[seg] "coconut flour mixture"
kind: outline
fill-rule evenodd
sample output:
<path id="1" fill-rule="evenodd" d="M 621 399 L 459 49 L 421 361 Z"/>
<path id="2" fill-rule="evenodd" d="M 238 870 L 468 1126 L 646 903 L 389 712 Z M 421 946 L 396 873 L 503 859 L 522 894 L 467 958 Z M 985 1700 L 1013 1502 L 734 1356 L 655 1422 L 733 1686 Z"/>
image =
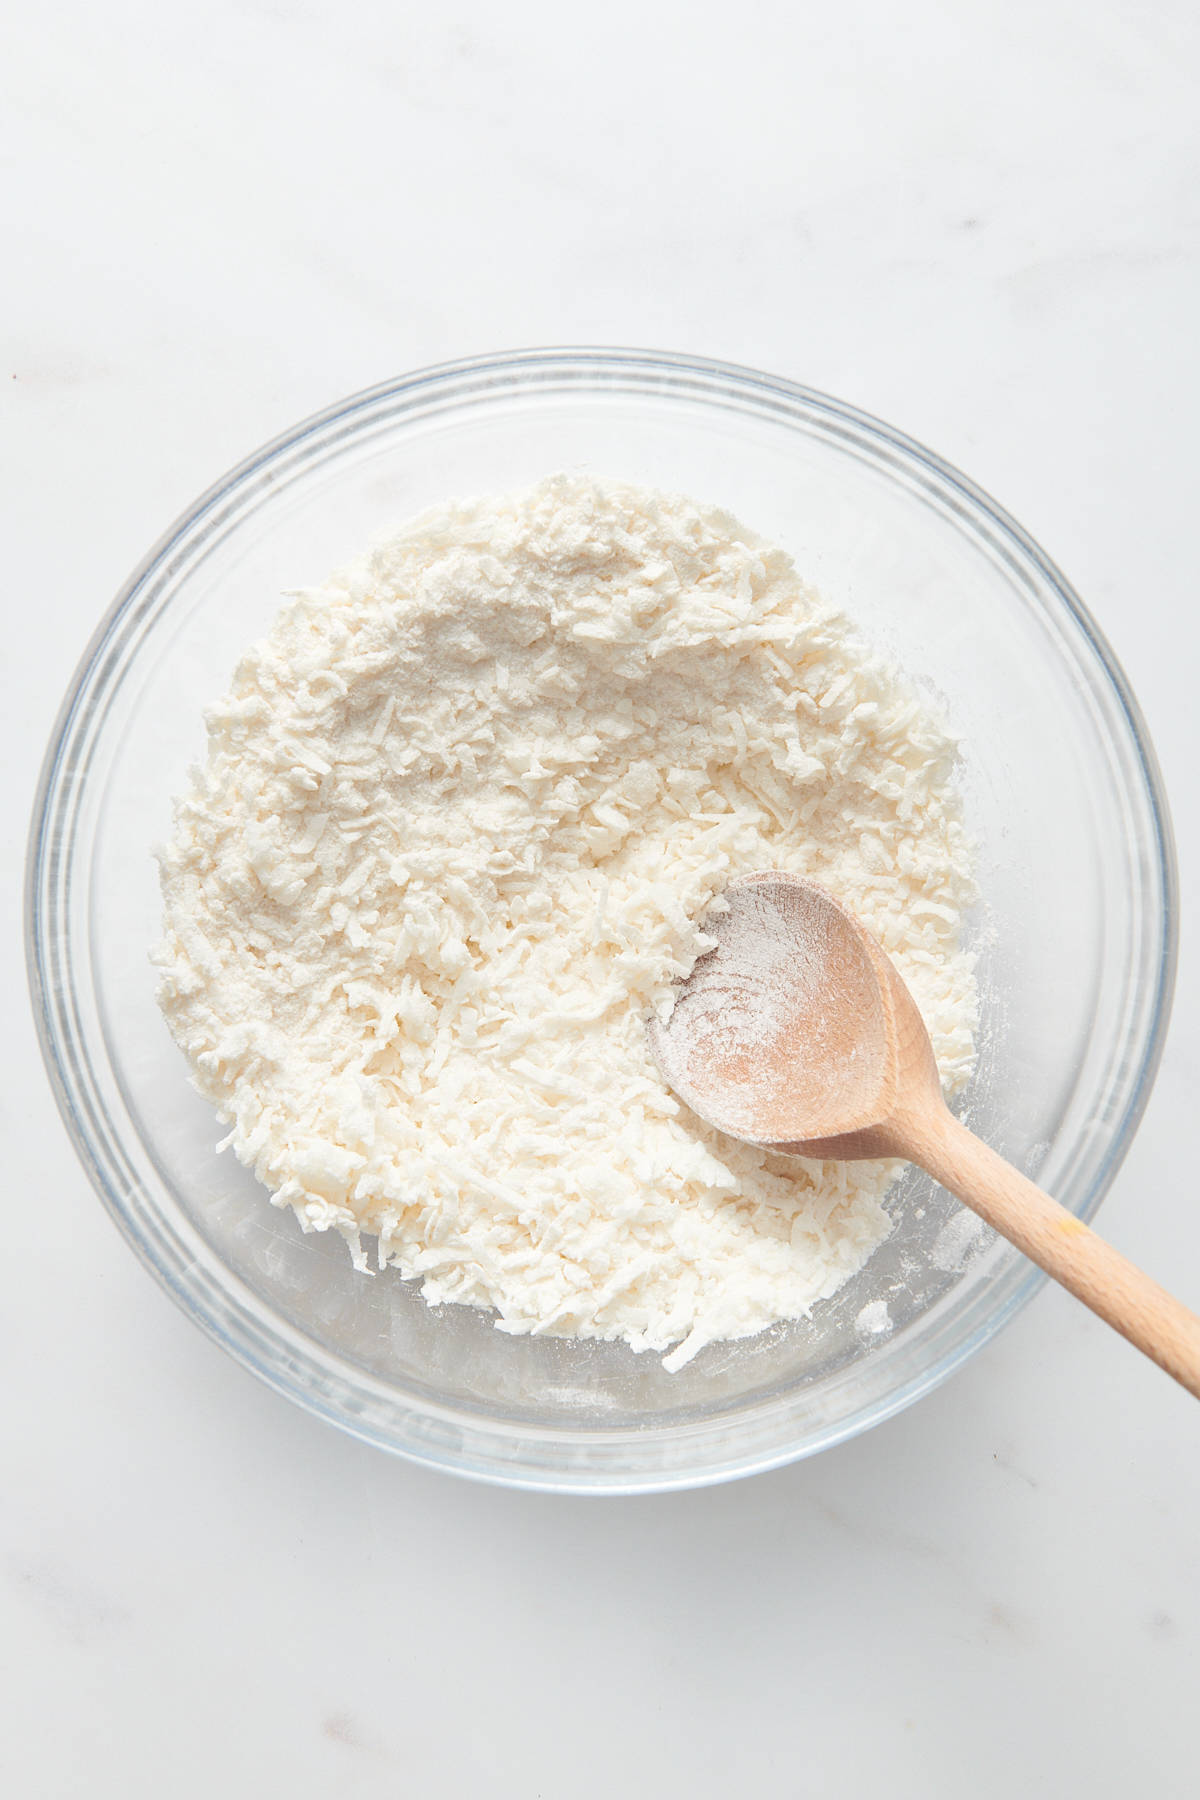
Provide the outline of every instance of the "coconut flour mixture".
<path id="1" fill-rule="evenodd" d="M 709 1131 L 666 1088 L 648 1053 L 644 1022 L 707 943 L 697 923 L 731 875 L 772 866 L 814 876 L 858 915 L 893 955 L 925 1015 L 947 1089 L 959 1088 L 971 1066 L 976 997 L 958 926 L 973 892 L 953 778 L 954 746 L 912 688 L 853 639 L 846 621 L 801 582 L 789 559 L 724 514 L 656 493 L 559 477 L 521 493 L 428 512 L 325 586 L 293 594 L 209 717 L 209 759 L 180 803 L 162 865 L 165 918 L 159 1001 L 201 1089 L 232 1128 L 227 1142 L 306 1230 L 338 1230 L 360 1266 L 393 1264 L 431 1300 L 494 1308 L 500 1330 L 624 1340 L 678 1368 L 705 1344 L 799 1316 L 854 1273 L 889 1228 L 881 1201 L 898 1165 L 815 1164 L 769 1155 Z"/>

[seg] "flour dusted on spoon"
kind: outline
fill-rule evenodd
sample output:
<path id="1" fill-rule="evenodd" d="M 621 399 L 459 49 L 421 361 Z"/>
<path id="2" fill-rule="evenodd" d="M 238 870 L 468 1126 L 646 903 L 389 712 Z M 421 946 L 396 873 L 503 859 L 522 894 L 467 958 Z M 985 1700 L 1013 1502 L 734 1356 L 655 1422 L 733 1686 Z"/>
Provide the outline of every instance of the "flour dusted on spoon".
<path id="1" fill-rule="evenodd" d="M 855 640 L 846 621 L 801 582 L 789 559 L 723 513 L 632 487 L 556 477 L 523 494 L 448 506 L 423 515 L 342 574 L 291 597 L 209 717 L 209 758 L 180 803 L 162 868 L 165 915 L 159 1002 L 201 1089 L 229 1124 L 233 1150 L 307 1230 L 339 1230 L 360 1266 L 394 1264 L 430 1300 L 493 1307 L 500 1330 L 622 1340 L 678 1368 L 710 1340 L 741 1337 L 802 1314 L 853 1274 L 889 1229 L 882 1201 L 896 1165 L 809 1164 L 768 1154 L 708 1129 L 671 1094 L 649 1056 L 644 1022 L 669 1008 L 673 984 L 711 944 L 699 922 L 733 876 L 773 866 L 815 878 L 858 915 L 893 957 L 923 1011 L 948 1090 L 964 1082 L 973 1058 L 974 982 L 958 929 L 974 890 L 953 780 L 954 745 L 912 688 Z"/>
<path id="2" fill-rule="evenodd" d="M 670 1087 L 710 1122 L 759 1143 L 771 1137 L 763 1127 L 763 1103 L 770 1118 L 776 1089 L 798 1084 L 805 1092 L 825 1085 L 829 1052 L 824 1004 L 826 995 L 827 927 L 821 910 L 780 905 L 774 884 L 756 879 L 726 888 L 702 923 L 714 943 L 674 993 L 669 1015 L 651 1018 L 649 1029 L 652 1053 Z M 779 1044 L 787 1044 L 786 1056 L 777 1055 Z"/>

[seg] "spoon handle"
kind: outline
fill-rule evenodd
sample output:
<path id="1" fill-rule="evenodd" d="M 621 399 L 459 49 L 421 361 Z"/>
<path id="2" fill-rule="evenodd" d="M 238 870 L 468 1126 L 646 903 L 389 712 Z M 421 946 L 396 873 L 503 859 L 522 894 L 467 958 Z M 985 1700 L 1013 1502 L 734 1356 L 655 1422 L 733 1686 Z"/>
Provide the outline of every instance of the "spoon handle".
<path id="1" fill-rule="evenodd" d="M 1193 1394 L 1200 1399 L 1200 1318 L 964 1127 L 941 1104 L 906 1119 L 899 1133 L 905 1147 L 899 1152 L 915 1162 Z"/>

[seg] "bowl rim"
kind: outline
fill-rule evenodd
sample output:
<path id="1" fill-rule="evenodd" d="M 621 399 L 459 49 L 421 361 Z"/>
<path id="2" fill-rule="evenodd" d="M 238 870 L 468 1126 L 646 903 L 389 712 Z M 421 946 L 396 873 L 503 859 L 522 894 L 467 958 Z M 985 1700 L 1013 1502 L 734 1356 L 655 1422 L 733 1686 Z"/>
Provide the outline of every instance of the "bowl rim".
<path id="1" fill-rule="evenodd" d="M 264 1353 L 251 1332 L 235 1337 L 149 1242 L 118 1191 L 93 1140 L 58 1026 L 42 893 L 61 850 L 53 804 L 81 705 L 111 637 L 135 606 L 142 591 L 214 512 L 288 454 L 337 427 L 350 434 L 356 418 L 385 403 L 406 400 L 411 411 L 442 393 L 460 400 L 510 392 L 516 380 L 568 383 L 593 394 L 632 376 L 676 393 L 695 383 L 694 399 L 717 391 L 754 399 L 759 414 L 774 401 L 783 415 L 800 408 L 821 418 L 831 432 L 872 439 L 982 516 L 1005 545 L 1033 568 L 1073 620 L 1107 683 L 1129 737 L 1150 815 L 1154 868 L 1146 874 L 1162 939 L 1143 1046 L 1133 1080 L 1081 1212 L 1091 1218 L 1115 1177 L 1145 1109 L 1162 1056 L 1173 997 L 1179 934 L 1178 878 L 1172 829 L 1162 777 L 1141 709 L 1110 645 L 1074 588 L 1032 537 L 986 491 L 917 440 L 851 404 L 789 379 L 726 361 L 666 351 L 572 345 L 503 351 L 438 363 L 374 384 L 303 419 L 232 466 L 179 515 L 134 568 L 85 645 L 56 716 L 35 791 L 26 854 L 24 932 L 29 989 L 42 1058 L 67 1132 L 99 1198 L 131 1247 L 190 1319 L 273 1389 L 361 1440 L 415 1461 L 472 1479 L 530 1490 L 613 1495 L 668 1491 L 708 1485 L 781 1466 L 835 1445 L 894 1415 L 948 1378 L 1011 1321 L 1048 1278 L 1032 1264 L 999 1305 L 937 1359 L 868 1407 L 822 1428 L 814 1440 L 734 1457 L 702 1468 L 621 1474 L 511 1467 L 505 1460 L 473 1465 L 444 1443 L 400 1444 L 365 1425 Z M 591 1436 L 645 1441 L 650 1433 L 627 1428 Z M 414 1410 L 427 1417 L 439 1411 L 419 1402 Z M 505 1421 L 509 1437 L 526 1435 Z"/>

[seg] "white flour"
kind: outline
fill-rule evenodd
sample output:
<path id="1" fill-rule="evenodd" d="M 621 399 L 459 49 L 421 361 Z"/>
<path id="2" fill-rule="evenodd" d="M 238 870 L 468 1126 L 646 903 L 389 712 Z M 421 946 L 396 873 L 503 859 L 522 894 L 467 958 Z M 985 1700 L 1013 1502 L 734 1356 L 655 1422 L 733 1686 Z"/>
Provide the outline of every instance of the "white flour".
<path id="1" fill-rule="evenodd" d="M 209 759 L 179 807 L 162 865 L 165 917 L 159 1001 L 200 1087 L 230 1124 L 234 1152 L 309 1229 L 337 1228 L 365 1268 L 362 1234 L 377 1238 L 377 1260 L 419 1280 L 426 1299 L 495 1307 L 500 1330 L 621 1339 L 678 1367 L 709 1340 L 749 1335 L 837 1290 L 889 1230 L 881 1200 L 897 1165 L 816 1165 L 768 1155 L 707 1130 L 668 1091 L 648 1055 L 644 1022 L 707 943 L 695 923 L 732 875 L 771 866 L 816 877 L 876 932 L 915 992 L 951 1091 L 970 1069 L 976 1001 L 969 960 L 957 946 L 961 911 L 972 897 L 969 860 L 952 783 L 954 747 L 908 685 L 853 642 L 846 623 L 801 583 L 788 559 L 723 514 L 632 488 L 556 478 L 525 494 L 448 507 L 423 516 L 326 586 L 292 596 L 209 717 Z"/>

